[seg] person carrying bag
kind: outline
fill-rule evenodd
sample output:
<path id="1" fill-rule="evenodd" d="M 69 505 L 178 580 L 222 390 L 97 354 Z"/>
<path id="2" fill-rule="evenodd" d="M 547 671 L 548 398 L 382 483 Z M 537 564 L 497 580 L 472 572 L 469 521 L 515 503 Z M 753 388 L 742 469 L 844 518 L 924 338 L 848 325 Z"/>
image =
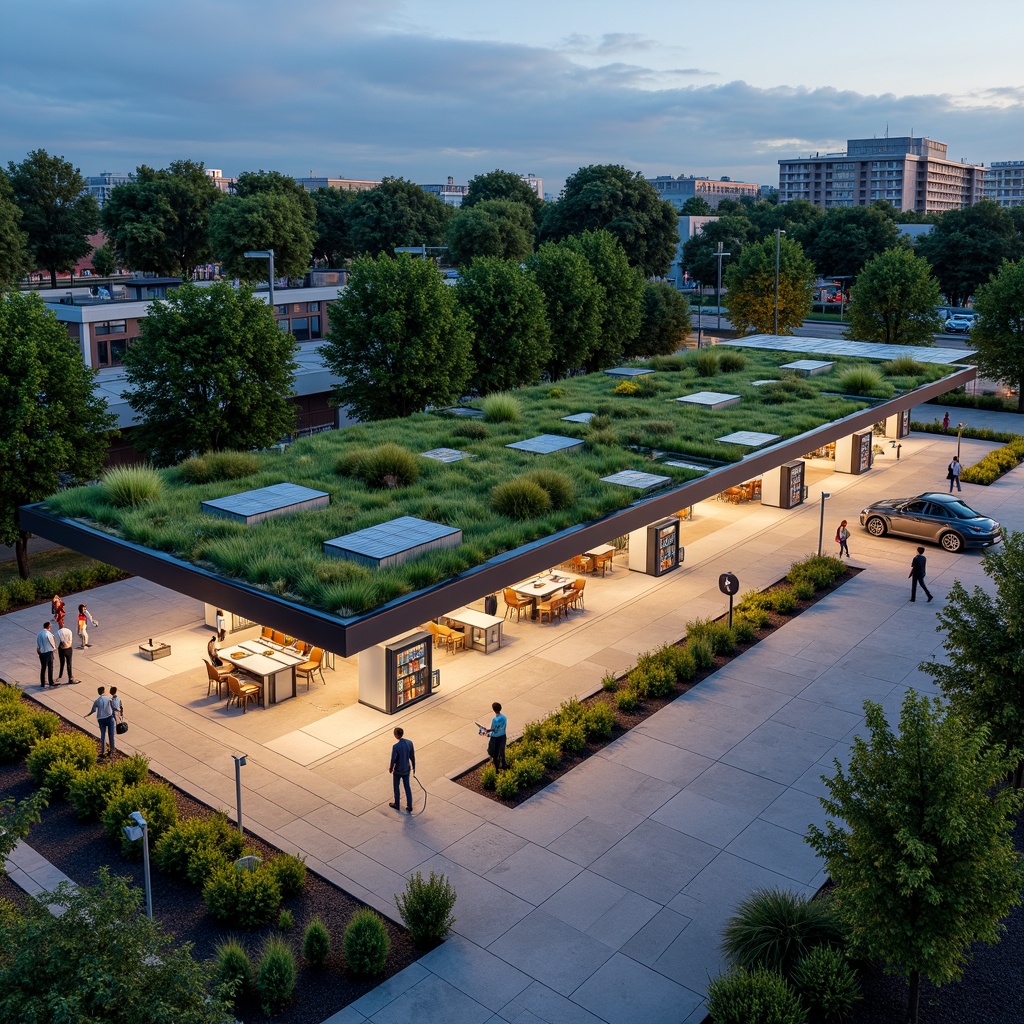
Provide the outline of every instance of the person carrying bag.
<path id="1" fill-rule="evenodd" d="M 124 720 L 123 704 L 120 697 L 117 694 L 117 687 L 111 687 L 110 696 L 111 706 L 114 712 L 115 724 L 115 732 L 120 735 L 128 732 L 128 725 Z"/>

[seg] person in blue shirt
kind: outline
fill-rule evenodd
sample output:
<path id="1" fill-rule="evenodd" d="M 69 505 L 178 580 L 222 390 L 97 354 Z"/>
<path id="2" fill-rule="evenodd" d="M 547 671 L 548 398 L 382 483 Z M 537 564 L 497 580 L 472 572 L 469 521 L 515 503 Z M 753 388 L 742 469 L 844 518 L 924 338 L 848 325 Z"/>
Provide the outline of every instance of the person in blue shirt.
<path id="1" fill-rule="evenodd" d="M 400 782 L 404 784 L 406 799 L 406 811 L 411 814 L 413 810 L 410 780 L 410 771 L 415 774 L 415 754 L 413 742 L 404 738 L 404 730 L 400 727 L 396 727 L 393 732 L 397 742 L 393 745 L 389 770 L 393 777 L 394 801 L 388 805 L 396 810 L 400 809 L 400 801 L 399 792 Z"/>
<path id="2" fill-rule="evenodd" d="M 492 704 L 494 716 L 487 733 L 490 738 L 488 742 L 488 755 L 492 760 L 496 770 L 504 770 L 506 766 L 505 758 L 507 722 L 507 718 L 501 713 L 502 707 L 500 703 L 496 702 Z"/>

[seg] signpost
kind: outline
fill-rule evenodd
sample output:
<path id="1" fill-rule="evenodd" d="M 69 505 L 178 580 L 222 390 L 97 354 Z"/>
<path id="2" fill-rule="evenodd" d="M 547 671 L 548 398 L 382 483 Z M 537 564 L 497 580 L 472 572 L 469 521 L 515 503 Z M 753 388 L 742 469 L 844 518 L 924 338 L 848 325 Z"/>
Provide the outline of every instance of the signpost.
<path id="1" fill-rule="evenodd" d="M 738 578 L 729 571 L 720 575 L 719 580 L 719 588 L 722 593 L 728 595 L 729 599 L 729 617 L 728 624 L 730 629 L 732 628 L 733 618 L 733 607 L 734 595 L 738 592 L 739 586 Z"/>

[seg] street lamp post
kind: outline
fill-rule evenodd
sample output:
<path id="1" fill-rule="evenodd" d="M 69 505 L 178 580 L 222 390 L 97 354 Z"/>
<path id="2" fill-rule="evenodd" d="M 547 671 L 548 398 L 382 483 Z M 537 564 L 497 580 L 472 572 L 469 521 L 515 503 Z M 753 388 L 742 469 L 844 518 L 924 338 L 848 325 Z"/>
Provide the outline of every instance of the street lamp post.
<path id="1" fill-rule="evenodd" d="M 718 241 L 715 256 L 717 263 L 717 281 L 716 296 L 717 330 L 720 331 L 721 327 L 720 296 L 721 291 L 722 269 L 722 263 L 724 258 L 731 255 L 731 253 L 723 251 L 724 243 Z"/>
<path id="2" fill-rule="evenodd" d="M 153 917 L 149 851 L 147 821 L 138 810 L 129 815 L 132 825 L 124 826 L 123 830 L 126 837 L 133 842 L 142 839 L 143 847 L 144 874 L 147 917 L 152 921 Z"/>
<path id="3" fill-rule="evenodd" d="M 698 351 L 702 346 L 702 307 L 703 287 L 702 282 L 699 286 L 698 315 L 698 332 L 697 345 Z"/>
<path id="4" fill-rule="evenodd" d="M 238 755 L 232 754 L 235 766 L 236 797 L 237 813 L 237 822 L 239 833 L 243 834 L 241 776 L 240 769 L 247 764 L 247 754 Z"/>
<path id="5" fill-rule="evenodd" d="M 957 433 L 957 458 L 959 462 L 961 450 L 961 438 L 963 429 L 968 426 L 968 422 L 961 422 L 957 424 L 958 435 Z"/>
<path id="6" fill-rule="evenodd" d="M 822 555 L 823 537 L 825 502 L 831 496 L 829 492 L 822 491 L 820 499 L 819 532 L 817 555 L 820 557 Z"/>
<path id="7" fill-rule="evenodd" d="M 778 337 L 778 318 L 779 294 L 780 249 L 781 238 L 786 232 L 778 227 L 775 231 L 775 262 L 774 285 L 774 335 Z"/>
<path id="8" fill-rule="evenodd" d="M 260 258 L 269 260 L 269 301 L 272 313 L 276 312 L 275 307 L 274 284 L 275 279 L 274 264 L 274 249 L 270 248 L 265 250 L 260 250 L 246 251 L 242 254 L 247 258 Z"/>

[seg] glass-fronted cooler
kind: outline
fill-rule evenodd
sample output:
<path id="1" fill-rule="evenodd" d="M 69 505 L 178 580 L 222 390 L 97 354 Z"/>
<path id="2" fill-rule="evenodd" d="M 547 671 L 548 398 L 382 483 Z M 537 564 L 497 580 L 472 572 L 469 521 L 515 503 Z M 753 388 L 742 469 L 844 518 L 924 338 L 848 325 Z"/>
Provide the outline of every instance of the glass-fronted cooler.
<path id="1" fill-rule="evenodd" d="M 418 631 L 393 642 L 369 648 L 359 652 L 359 702 L 388 714 L 393 714 L 430 695 L 433 688 L 432 655 L 433 636 L 429 632 Z"/>
<path id="2" fill-rule="evenodd" d="M 629 534 L 629 569 L 655 576 L 660 576 L 678 567 L 682 560 L 683 554 L 679 541 L 680 520 L 674 516 L 646 526 Z"/>

